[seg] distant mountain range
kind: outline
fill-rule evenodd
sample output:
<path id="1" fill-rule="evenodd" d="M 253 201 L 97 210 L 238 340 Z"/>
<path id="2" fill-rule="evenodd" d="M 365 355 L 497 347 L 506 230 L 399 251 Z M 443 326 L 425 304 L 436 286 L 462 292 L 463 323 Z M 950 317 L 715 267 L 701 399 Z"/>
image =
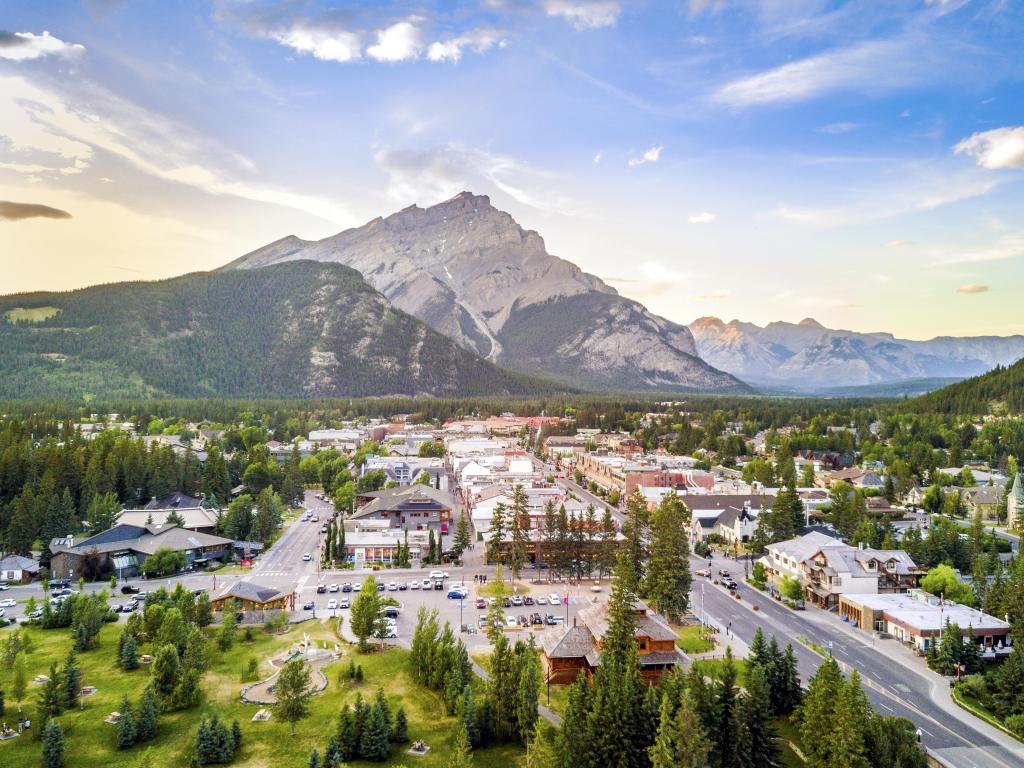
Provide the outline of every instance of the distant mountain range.
<path id="1" fill-rule="evenodd" d="M 341 263 L 356 269 L 397 307 L 417 317 L 465 348 L 511 370 L 543 376 L 591 390 L 659 390 L 749 392 L 749 386 L 700 359 L 689 328 L 658 316 L 570 262 L 548 254 L 540 234 L 522 229 L 510 215 L 493 207 L 488 197 L 464 192 L 449 200 L 425 209 L 414 206 L 319 241 L 305 241 L 291 235 L 230 262 L 224 269 L 249 269 L 301 259 Z"/>
<path id="2" fill-rule="evenodd" d="M 689 325 L 700 356 L 711 365 L 731 373 L 758 388 L 779 388 L 802 392 L 823 392 L 835 389 L 914 381 L 914 386 L 922 386 L 923 380 L 934 379 L 936 385 L 981 374 L 999 365 L 1009 365 L 1024 356 L 1024 336 L 940 337 L 925 341 L 899 339 L 888 333 L 866 333 L 829 329 L 809 317 L 799 323 L 773 322 L 763 327 L 735 320 L 727 322 L 715 317 L 702 317 Z"/>
<path id="3" fill-rule="evenodd" d="M 300 397 L 418 395 L 451 397 L 546 394 L 567 388 L 502 369 L 464 349 L 410 315 L 395 309 L 354 270 L 340 265 L 302 261 L 255 270 L 196 273 L 164 281 L 110 284 L 63 293 L 32 293 L 0 297 L 0 398 L 231 397 Z"/>

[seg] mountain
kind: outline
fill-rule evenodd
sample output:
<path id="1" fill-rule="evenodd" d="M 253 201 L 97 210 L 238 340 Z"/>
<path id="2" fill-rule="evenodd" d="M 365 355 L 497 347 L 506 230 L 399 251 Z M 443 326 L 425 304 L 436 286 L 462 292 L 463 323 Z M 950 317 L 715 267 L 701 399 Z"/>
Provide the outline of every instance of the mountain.
<path id="1" fill-rule="evenodd" d="M 64 293 L 33 293 L 0 297 L 0 398 L 47 397 L 303 397 L 421 395 L 446 397 L 538 394 L 566 389 L 501 369 L 466 350 L 413 317 L 394 308 L 354 270 L 340 265 L 301 261 L 254 270 L 190 274 L 170 280 L 103 285 Z"/>
<path id="2" fill-rule="evenodd" d="M 567 261 L 548 254 L 540 234 L 522 229 L 510 215 L 493 207 L 488 197 L 465 192 L 430 208 L 412 207 L 316 242 L 290 236 L 245 255 L 227 265 L 224 269 L 248 269 L 300 259 L 342 263 L 356 269 L 397 307 L 417 317 L 466 348 L 504 367 L 529 374 L 549 376 L 584 388 L 609 390 L 677 389 L 749 392 L 747 385 L 701 361 L 688 328 L 652 314 L 640 303 L 620 296 L 613 288 Z"/>
<path id="3" fill-rule="evenodd" d="M 906 407 L 917 412 L 927 412 L 974 416 L 1012 414 L 1024 414 L 1024 359 L 1008 367 L 1000 366 L 982 375 L 952 385 L 909 401 Z"/>
<path id="4" fill-rule="evenodd" d="M 829 329 L 809 317 L 799 323 L 773 322 L 763 327 L 736 320 L 727 323 L 716 317 L 701 317 L 689 325 L 700 356 L 712 365 L 757 385 L 788 388 L 806 392 L 819 392 L 838 387 L 853 387 L 928 379 L 961 379 L 980 374 L 998 365 L 1006 365 L 1024 356 L 1024 336 L 996 337 L 939 337 L 925 341 L 904 340 L 887 333 L 866 333 Z"/>

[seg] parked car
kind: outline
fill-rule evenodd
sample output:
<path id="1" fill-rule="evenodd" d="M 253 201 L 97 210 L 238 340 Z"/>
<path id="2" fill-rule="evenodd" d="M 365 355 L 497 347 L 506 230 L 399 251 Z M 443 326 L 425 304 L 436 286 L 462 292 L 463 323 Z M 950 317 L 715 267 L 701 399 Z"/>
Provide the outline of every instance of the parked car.
<path id="1" fill-rule="evenodd" d="M 350 600 L 346 597 L 342 597 L 338 603 L 338 609 L 350 609 Z"/>
<path id="2" fill-rule="evenodd" d="M 9 599 L 0 600 L 0 607 L 15 607 L 17 603 L 15 599 L 7 598 Z"/>
<path id="3" fill-rule="evenodd" d="M 114 604 L 116 605 L 110 606 L 110 608 L 111 612 L 116 613 L 121 613 L 122 611 L 123 606 L 119 604 Z"/>
<path id="4" fill-rule="evenodd" d="M 710 569 L 700 569 L 696 571 L 696 575 L 702 577 L 710 578 L 712 574 Z"/>
<path id="5" fill-rule="evenodd" d="M 450 599 L 457 599 L 461 600 L 468 596 L 468 592 L 462 587 L 458 586 L 454 586 L 447 592 L 447 597 Z"/>
<path id="6" fill-rule="evenodd" d="M 422 582 L 422 586 L 424 590 L 429 590 L 433 588 L 433 582 L 429 579 L 424 579 Z"/>
<path id="7" fill-rule="evenodd" d="M 535 603 L 534 599 L 528 595 L 523 598 L 523 604 L 527 606 L 533 606 Z"/>
<path id="8" fill-rule="evenodd" d="M 140 591 L 138 587 L 131 585 L 125 585 L 121 587 L 121 593 L 126 595 L 129 594 L 136 594 Z"/>
<path id="9" fill-rule="evenodd" d="M 548 597 L 549 604 L 554 605 L 561 604 L 561 600 L 560 596 L 556 593 L 551 593 Z"/>
<path id="10" fill-rule="evenodd" d="M 316 589 L 317 594 L 322 594 L 326 593 L 327 589 L 326 585 L 320 584 L 319 584 Z"/>
<path id="11" fill-rule="evenodd" d="M 730 577 L 730 572 L 726 569 L 722 568 L 724 569 L 719 569 L 718 573 L 720 577 L 726 577 L 724 578 Z"/>
<path id="12" fill-rule="evenodd" d="M 311 554 L 309 553 L 304 553 L 302 557 L 303 561 L 307 562 L 311 561 Z"/>
<path id="13" fill-rule="evenodd" d="M 4 591 L 8 589 L 9 589 L 9 584 L 6 582 L 0 582 L 0 591 Z"/>
<path id="14" fill-rule="evenodd" d="M 504 597 L 502 601 L 503 607 L 508 608 L 512 606 L 511 598 L 507 596 L 505 597 Z"/>
<path id="15" fill-rule="evenodd" d="M 518 607 L 523 605 L 523 601 L 522 597 L 518 595 L 514 595 L 511 599 L 512 605 Z"/>
<path id="16" fill-rule="evenodd" d="M 341 591 L 345 593 L 352 592 L 353 590 L 353 584 L 346 582 L 341 586 Z"/>
<path id="17" fill-rule="evenodd" d="M 66 588 L 70 586 L 70 580 L 66 579 L 54 579 L 49 582 L 49 585 L 51 590 L 63 588 Z"/>
<path id="18" fill-rule="evenodd" d="M 546 597 L 544 596 L 539 596 L 536 600 L 536 604 L 539 605 L 547 605 L 548 601 Z"/>
<path id="19" fill-rule="evenodd" d="M 395 581 L 391 581 L 388 585 L 387 589 L 389 590 L 387 591 L 397 591 L 398 589 L 398 583 Z"/>
<path id="20" fill-rule="evenodd" d="M 339 592 L 339 585 L 335 583 L 333 583 L 328 586 L 328 591 L 332 593 L 335 593 Z"/>
<path id="21" fill-rule="evenodd" d="M 507 616 L 505 619 L 505 626 L 509 628 L 517 628 L 518 624 L 516 618 L 513 616 Z"/>
<path id="22" fill-rule="evenodd" d="M 550 626 L 556 625 L 558 622 L 556 617 L 550 614 L 546 616 L 545 623 Z"/>
<path id="23" fill-rule="evenodd" d="M 382 611 L 384 616 L 389 619 L 397 619 L 399 612 L 397 607 L 393 606 L 385 606 Z"/>
<path id="24" fill-rule="evenodd" d="M 385 584 L 382 582 L 377 582 L 377 592 L 381 592 L 385 591 Z"/>
<path id="25" fill-rule="evenodd" d="M 433 586 L 434 590 L 438 590 L 439 591 L 444 589 L 444 585 L 442 581 L 439 580 L 434 582 Z"/>
<path id="26" fill-rule="evenodd" d="M 419 590 L 420 588 L 420 583 L 418 580 L 414 580 L 409 583 L 409 588 L 413 590 Z"/>
<path id="27" fill-rule="evenodd" d="M 478 623 L 480 627 L 486 627 L 488 619 L 486 614 L 481 614 L 478 619 Z"/>
<path id="28" fill-rule="evenodd" d="M 540 613 L 533 613 L 531 618 L 532 624 L 536 626 L 543 624 L 543 618 Z"/>
<path id="29" fill-rule="evenodd" d="M 137 600 L 132 600 L 122 606 L 122 612 L 127 613 L 133 612 L 138 609 L 139 604 Z"/>
<path id="30" fill-rule="evenodd" d="M 37 609 L 29 613 L 26 617 L 28 619 L 38 619 L 42 617 L 43 613 L 43 609 Z"/>
<path id="31" fill-rule="evenodd" d="M 336 599 L 333 598 L 328 601 L 327 606 L 327 610 L 333 610 L 338 607 L 338 603 Z"/>
<path id="32" fill-rule="evenodd" d="M 350 591 L 353 592 L 360 592 L 362 587 L 361 583 L 357 582 L 356 583 L 350 586 Z M 345 590 L 343 589 L 343 591 L 347 591 Z"/>
<path id="33" fill-rule="evenodd" d="M 729 590 L 733 590 L 737 589 L 737 583 L 731 578 L 726 578 L 722 580 L 722 584 Z"/>
<path id="34" fill-rule="evenodd" d="M 313 610 L 315 609 L 315 605 L 313 601 L 306 601 L 303 606 L 303 610 Z"/>
<path id="35" fill-rule="evenodd" d="M 408 589 L 410 585 L 406 582 L 399 582 L 398 587 L 399 591 L 404 591 Z"/>
<path id="36" fill-rule="evenodd" d="M 475 602 L 475 607 L 481 610 L 486 609 L 487 605 L 486 601 L 482 597 L 478 597 Z"/>
<path id="37" fill-rule="evenodd" d="M 447 574 L 440 570 L 432 570 L 429 574 L 429 578 L 435 580 L 442 580 L 447 577 Z"/>

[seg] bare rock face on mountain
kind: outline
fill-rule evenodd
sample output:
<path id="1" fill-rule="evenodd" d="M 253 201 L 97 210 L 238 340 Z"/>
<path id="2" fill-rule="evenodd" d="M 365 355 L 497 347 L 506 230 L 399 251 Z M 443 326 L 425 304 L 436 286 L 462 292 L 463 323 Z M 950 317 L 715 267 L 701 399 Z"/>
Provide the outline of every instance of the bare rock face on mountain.
<path id="1" fill-rule="evenodd" d="M 297 259 L 338 262 L 356 269 L 397 307 L 415 316 L 464 347 L 496 363 L 515 370 L 557 378 L 585 388 L 631 390 L 665 388 L 744 392 L 746 385 L 699 359 L 690 329 L 655 315 L 572 263 L 548 254 L 539 233 L 522 229 L 510 215 L 493 207 L 487 197 L 464 193 L 426 210 L 413 205 L 393 215 L 315 242 L 288 237 L 246 255 L 226 266 L 230 269 L 255 268 Z"/>
<path id="2" fill-rule="evenodd" d="M 837 387 L 859 386 L 928 378 L 961 378 L 977 375 L 998 365 L 1007 365 L 1024 356 L 1024 337 L 940 337 L 925 341 L 901 340 L 888 333 L 866 333 L 829 329 L 809 317 L 799 323 L 773 322 L 764 327 L 735 320 L 727 323 L 715 317 L 703 317 L 690 324 L 700 356 L 711 364 L 756 384 L 788 387 L 805 391 L 823 391 Z"/>

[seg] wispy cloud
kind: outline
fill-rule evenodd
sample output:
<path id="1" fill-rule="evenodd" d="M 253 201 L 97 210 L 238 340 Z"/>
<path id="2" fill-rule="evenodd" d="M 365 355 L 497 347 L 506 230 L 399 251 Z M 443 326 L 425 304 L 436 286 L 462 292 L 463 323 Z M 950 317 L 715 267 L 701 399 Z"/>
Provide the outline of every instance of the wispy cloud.
<path id="1" fill-rule="evenodd" d="M 978 284 L 966 284 L 956 289 L 956 293 L 971 294 L 977 294 L 989 292 L 989 286 Z"/>
<path id="2" fill-rule="evenodd" d="M 40 204 L 20 203 L 8 201 L 0 201 L 0 221 L 16 221 L 33 218 L 62 219 L 68 219 L 72 218 L 71 214 L 63 210 Z"/>
<path id="3" fill-rule="evenodd" d="M 702 212 L 690 215 L 687 219 L 688 223 L 693 224 L 708 224 L 713 222 L 717 219 L 715 214 L 707 211 Z"/>
<path id="4" fill-rule="evenodd" d="M 956 249 L 948 248 L 930 250 L 931 254 L 937 263 L 944 264 L 972 263 L 994 261 L 1003 261 L 1024 256 L 1024 232 L 1015 232 L 1003 236 L 989 245 L 983 247 L 971 249 Z"/>
<path id="5" fill-rule="evenodd" d="M 932 72 L 929 55 L 909 38 L 904 36 L 895 39 L 871 40 L 824 52 L 726 83 L 713 94 L 714 100 L 727 106 L 744 107 L 776 103 L 807 101 L 833 91 L 850 90 L 881 92 L 905 86 Z"/>
<path id="6" fill-rule="evenodd" d="M 425 203 L 447 199 L 465 190 L 497 189 L 521 204 L 537 209 L 567 215 L 583 215 L 579 205 L 558 190 L 557 177 L 532 167 L 517 159 L 480 149 L 453 144 L 426 149 L 381 148 L 374 155 L 375 164 L 388 176 L 387 194 L 401 203 Z"/>
<path id="7" fill-rule="evenodd" d="M 547 15 L 564 19 L 577 29 L 592 29 L 611 26 L 615 24 L 621 11 L 621 6 L 618 0 L 544 0 L 543 7 Z"/>
<path id="8" fill-rule="evenodd" d="M 644 152 L 642 156 L 629 159 L 628 164 L 631 167 L 647 164 L 657 163 L 660 159 L 661 153 L 664 148 L 660 145 L 656 145 L 651 147 Z"/>
<path id="9" fill-rule="evenodd" d="M 973 134 L 956 144 L 953 149 L 956 154 L 965 154 L 974 159 L 978 166 L 988 169 L 1015 168 L 1024 168 L 1024 126 L 998 128 Z"/>
<path id="10" fill-rule="evenodd" d="M 434 42 L 428 47 L 427 58 L 435 62 L 457 62 L 462 58 L 463 49 L 469 49 L 476 53 L 483 53 L 496 46 L 500 48 L 506 47 L 507 42 L 499 31 L 488 27 L 479 27 L 452 38 Z"/>
<path id="11" fill-rule="evenodd" d="M 20 61 L 36 59 L 51 55 L 68 56 L 79 54 L 85 50 L 84 46 L 66 42 L 45 31 L 40 35 L 29 32 L 9 32 L 0 30 L 0 59 L 6 59 L 14 61 Z"/>
<path id="12" fill-rule="evenodd" d="M 692 295 L 691 298 L 695 300 L 722 300 L 732 298 L 732 291 L 721 289 L 710 293 L 706 293 Z"/>

